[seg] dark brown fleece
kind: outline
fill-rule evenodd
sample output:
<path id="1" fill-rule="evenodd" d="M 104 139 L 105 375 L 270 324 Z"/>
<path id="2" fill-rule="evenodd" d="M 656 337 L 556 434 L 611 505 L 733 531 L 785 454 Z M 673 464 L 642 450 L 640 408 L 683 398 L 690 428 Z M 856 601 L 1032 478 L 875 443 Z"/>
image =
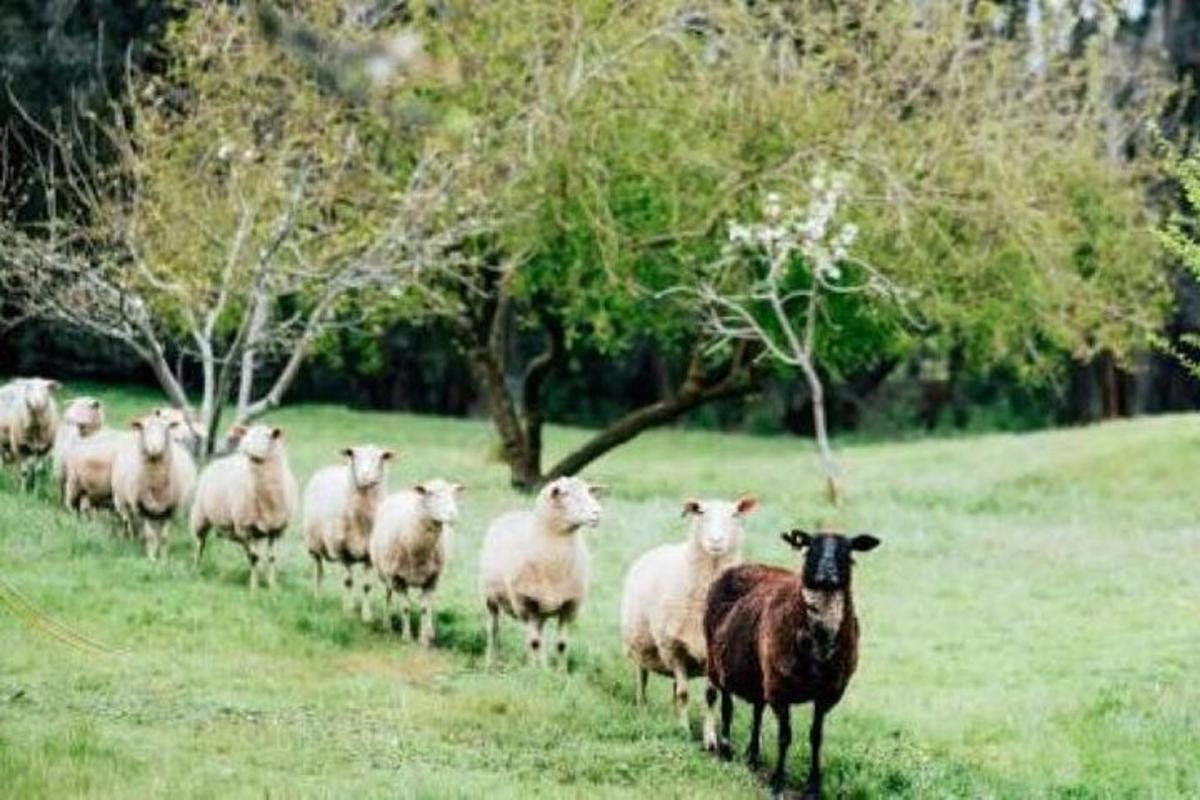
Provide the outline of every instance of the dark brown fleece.
<path id="1" fill-rule="evenodd" d="M 745 565 L 729 570 L 711 586 L 704 622 L 708 653 L 707 668 L 712 684 L 753 703 L 793 705 L 818 700 L 828 707 L 839 701 L 857 665 L 858 627 L 849 586 L 842 590 L 844 607 L 839 629 L 830 634 L 811 624 L 799 575 L 783 569 L 761 565 Z"/>

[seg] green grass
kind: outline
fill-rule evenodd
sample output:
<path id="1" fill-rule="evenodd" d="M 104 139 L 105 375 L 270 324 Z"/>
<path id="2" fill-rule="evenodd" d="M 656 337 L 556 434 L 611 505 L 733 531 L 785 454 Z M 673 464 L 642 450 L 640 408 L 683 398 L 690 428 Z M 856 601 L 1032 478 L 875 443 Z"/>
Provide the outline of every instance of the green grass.
<path id="1" fill-rule="evenodd" d="M 522 667 L 520 632 L 506 625 L 503 670 L 481 671 L 482 625 L 474 578 L 480 537 L 489 516 L 528 501 L 508 491 L 504 469 L 488 460 L 490 435 L 485 423 L 303 406 L 277 413 L 301 479 L 348 443 L 371 440 L 402 450 L 392 486 L 439 474 L 469 483 L 461 529 L 440 599 L 439 648 L 430 654 L 343 614 L 334 580 L 319 600 L 308 592 L 309 566 L 294 531 L 285 542 L 281 590 L 249 597 L 241 552 L 218 540 L 199 575 L 188 564 L 189 542 L 177 526 L 170 564 L 152 566 L 134 544 L 66 514 L 47 501 L 0 488 L 0 574 L 42 610 L 121 652 L 107 657 L 79 652 L 0 613 L 0 795 L 15 797 L 755 797 L 765 790 L 738 764 L 715 764 L 671 722 L 667 681 L 654 682 L 649 712 L 632 708 L 632 672 L 620 654 L 617 614 L 622 573 L 640 551 L 683 535 L 678 502 L 685 496 L 756 491 L 763 506 L 747 523 L 748 556 L 778 563 L 791 561 L 776 533 L 823 517 L 811 454 L 804 442 L 674 431 L 649 434 L 594 466 L 589 475 L 611 486 L 604 524 L 590 537 L 596 565 L 592 592 L 575 635 L 572 672 L 567 676 Z M 1193 485 L 1200 468 L 1200 426 L 1182 415 L 1038 434 L 848 447 L 849 527 L 877 532 L 885 546 L 859 560 L 856 595 L 864 631 L 860 670 L 827 727 L 827 792 L 832 797 L 1182 797 L 1200 794 L 1200 527 Z M 110 404 L 110 417 L 122 422 L 156 399 L 134 391 L 89 387 Z M 801 782 L 808 762 L 801 735 L 790 760 L 793 785 Z M 551 429 L 547 439 L 558 449 L 582 438 L 582 431 Z M 748 713 L 742 706 L 734 735 L 741 750 Z"/>

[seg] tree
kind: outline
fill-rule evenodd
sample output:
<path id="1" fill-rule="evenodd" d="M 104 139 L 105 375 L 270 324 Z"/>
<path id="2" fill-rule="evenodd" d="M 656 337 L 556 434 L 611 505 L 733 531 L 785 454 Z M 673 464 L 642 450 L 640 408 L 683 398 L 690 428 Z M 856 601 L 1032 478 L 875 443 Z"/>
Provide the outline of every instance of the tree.
<path id="1" fill-rule="evenodd" d="M 1157 233 L 1163 250 L 1193 278 L 1200 279 L 1200 239 L 1197 235 L 1197 215 L 1200 210 L 1200 155 L 1194 143 L 1185 149 L 1160 140 L 1163 171 L 1174 183 L 1180 195 L 1178 209 L 1168 217 Z M 1182 332 L 1174 342 L 1161 335 L 1154 341 L 1159 349 L 1173 357 L 1194 377 L 1200 378 L 1200 359 L 1195 355 L 1200 349 L 1200 335 L 1193 332 Z"/>
<path id="2" fill-rule="evenodd" d="M 852 171 L 859 189 L 849 217 L 860 227 L 859 253 L 895 286 L 910 287 L 921 329 L 834 296 L 847 312 L 807 358 L 792 348 L 791 362 L 813 361 L 834 375 L 923 350 L 960 352 L 967 364 L 1007 364 L 1030 373 L 1049 369 L 1063 357 L 1132 350 L 1161 319 L 1164 286 L 1158 264 L 1146 255 L 1145 164 L 1110 159 L 1111 141 L 1127 141 L 1159 106 L 1153 81 L 1142 88 L 1140 102 L 1114 107 L 1106 88 L 1111 77 L 1103 33 L 1085 35 L 1077 52 L 1050 51 L 1031 79 L 1025 42 L 956 4 L 767 3 L 683 13 L 665 1 L 614 11 L 608 4 L 498 3 L 465 6 L 429 25 L 431 39 L 442 35 L 462 66 L 462 83 L 441 98 L 443 114 L 487 146 L 481 161 L 505 165 L 504 206 L 511 211 L 478 271 L 450 292 L 459 299 L 444 306 L 459 324 L 460 342 L 474 364 L 516 485 L 575 471 L 643 430 L 678 418 L 705 402 L 755 391 L 768 351 L 763 336 L 715 350 L 692 305 L 663 290 L 700 285 L 722 249 L 727 220 L 742 218 L 767 190 L 794 196 L 820 161 Z M 613 359 L 647 340 L 669 357 L 681 382 L 664 401 L 633 410 L 548 469 L 541 466 L 541 394 L 581 340 Z M 541 332 L 546 349 L 523 360 L 530 332 Z"/>
<path id="3" fill-rule="evenodd" d="M 515 485 L 531 488 L 548 476 L 572 473 L 648 428 L 679 419 L 702 404 L 755 391 L 771 362 L 762 337 L 714 347 L 711 326 L 673 286 L 701 287 L 726 246 L 728 220 L 747 219 L 767 191 L 800 198 L 816 163 L 830 163 L 854 175 L 854 203 L 844 213 L 858 226 L 857 253 L 896 286 L 910 287 L 924 325 L 918 332 L 871 305 L 826 295 L 837 325 L 808 352 L 822 382 L 926 349 L 961 352 L 965 364 L 1001 363 L 1032 371 L 1067 354 L 1127 351 L 1158 318 L 1162 287 L 1156 265 L 1146 258 L 1141 163 L 1110 159 L 1110 143 L 1125 140 L 1157 106 L 1152 85 L 1120 107 L 1102 89 L 1112 77 L 1102 35 L 1083 36 L 1069 55 L 1053 51 L 1032 75 L 1020 29 L 997 30 L 981 15 L 991 4 L 768 2 L 682 10 L 669 0 L 629 4 L 535 0 L 348 6 L 333 0 L 298 0 L 286 15 L 260 2 L 249 17 L 218 3 L 197 6 L 167 45 L 179 69 L 158 86 L 139 84 L 131 130 L 134 157 L 106 182 L 97 224 L 60 226 L 53 253 L 89 258 L 126 298 L 136 290 L 170 363 L 205 361 L 184 307 L 200 319 L 217 297 L 229 248 L 241 220 L 230 168 L 213 169 L 229 130 L 243 191 L 256 209 L 244 253 L 276 252 L 280 290 L 254 295 L 254 258 L 240 259 L 235 289 L 213 328 L 213 413 L 227 385 L 291 362 L 260 347 L 275 340 L 314 345 L 299 332 L 316 308 L 316 332 L 370 318 L 431 319 L 453 332 L 482 389 Z M 544 402 L 581 351 L 615 362 L 636 348 L 652 348 L 667 363 L 674 390 L 614 421 L 582 447 L 546 467 L 543 461 Z M 341 268 L 354 269 L 350 288 L 323 304 L 321 294 Z M 188 304 L 170 300 L 155 281 L 203 288 Z M 143 275 L 121 233 L 127 218 L 154 282 Z M 418 33 L 433 69 L 403 69 Z M 295 219 L 279 248 L 267 247 L 294 198 Z M 392 292 L 397 275 L 409 276 L 409 292 Z"/>
<path id="4" fill-rule="evenodd" d="M 172 62 L 165 79 L 133 80 L 128 104 L 112 103 L 104 116 L 90 115 L 88 129 L 76 118 L 50 129 L 26 118 L 41 133 L 41 171 L 49 199 L 47 223 L 34 235 L 11 224 L 0 228 L 6 247 L 5 293 L 26 315 L 62 323 L 123 342 L 150 366 L 172 404 L 186 410 L 212 453 L 223 408 L 237 379 L 235 422 L 247 423 L 279 404 L 317 341 L 332 325 L 346 322 L 335 313 L 379 293 L 398 293 L 425 268 L 440 268 L 449 244 L 479 233 L 475 220 L 447 212 L 446 183 L 457 167 L 440 153 L 426 153 L 407 171 L 403 186 L 386 181 L 363 141 L 372 132 L 355 108 L 322 95 L 273 57 L 235 10 L 213 3 L 194 12 L 171 33 Z M 173 355 L 178 362 L 199 365 L 201 398 L 193 405 Z M 111 165 L 99 154 L 116 153 Z"/>
<path id="5" fill-rule="evenodd" d="M 25 120 L 32 119 L 39 125 L 49 125 L 65 109 L 100 110 L 114 93 L 118 93 L 130 67 L 155 73 L 161 66 L 158 47 L 169 21 L 179 13 L 178 4 L 156 0 L 81 0 L 67 4 L 40 0 L 11 0 L 0 13 L 0 79 L 5 90 L 0 95 L 0 128 L 10 132 L 9 146 L 18 138 L 35 134 Z M 10 147 L 5 152 L 21 190 L 14 211 L 29 221 L 44 211 L 44 199 L 39 194 L 35 163 L 25 161 L 26 151 L 19 147 Z"/>
<path id="6" fill-rule="evenodd" d="M 780 195 L 768 194 L 761 223 L 730 223 L 727 251 L 694 286 L 680 286 L 675 290 L 695 298 L 716 346 L 749 342 L 759 347 L 767 358 L 801 372 L 809 388 L 816 443 L 828 498 L 835 506 L 841 504 L 840 470 L 830 444 L 826 421 L 825 390 L 819 369 L 818 337 L 844 335 L 840 328 L 850 317 L 885 305 L 894 316 L 904 312 L 904 291 L 871 265 L 851 256 L 850 249 L 859 233 L 854 223 L 834 224 L 847 184 L 846 175 L 817 173 L 812 180 L 813 195 L 807 205 L 785 209 Z M 867 309 L 854 307 L 865 302 Z"/>

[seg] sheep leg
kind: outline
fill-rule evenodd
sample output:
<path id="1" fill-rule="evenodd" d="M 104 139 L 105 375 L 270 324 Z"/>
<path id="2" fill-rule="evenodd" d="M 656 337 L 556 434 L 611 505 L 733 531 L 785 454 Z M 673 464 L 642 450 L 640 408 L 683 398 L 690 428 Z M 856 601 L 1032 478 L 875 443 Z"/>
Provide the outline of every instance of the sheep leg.
<path id="1" fill-rule="evenodd" d="M 63 491 L 63 501 L 66 508 L 79 514 L 80 509 L 79 505 L 80 494 L 79 487 L 77 482 L 69 472 L 64 482 Z"/>
<path id="2" fill-rule="evenodd" d="M 526 621 L 526 642 L 529 653 L 530 663 L 536 663 L 543 667 L 549 665 L 542 639 L 544 620 L 541 616 L 530 616 Z"/>
<path id="3" fill-rule="evenodd" d="M 749 766 L 753 771 L 758 769 L 762 766 L 760 745 L 761 733 L 761 726 L 765 705 L 760 702 L 755 702 L 752 707 L 753 713 L 749 741 L 746 752 L 746 759 Z"/>
<path id="4" fill-rule="evenodd" d="M 820 754 L 823 735 L 823 720 L 828 709 L 820 703 L 815 703 L 810 731 L 810 769 L 803 797 L 818 800 L 821 796 L 821 773 Z"/>
<path id="5" fill-rule="evenodd" d="M 342 603 L 344 612 L 352 612 L 354 603 L 353 598 L 353 588 L 354 582 L 352 570 L 352 564 L 344 561 L 343 564 L 345 571 L 345 575 L 343 579 L 343 594 Z"/>
<path id="6" fill-rule="evenodd" d="M 733 714 L 732 694 L 723 688 L 720 692 L 721 705 L 720 714 L 720 732 L 718 742 L 717 753 L 720 759 L 728 761 L 732 758 L 731 729 Z"/>
<path id="7" fill-rule="evenodd" d="M 635 703 L 640 707 L 646 706 L 647 702 L 647 684 L 649 675 L 649 671 L 640 665 L 635 667 L 636 678 L 635 689 Z"/>
<path id="8" fill-rule="evenodd" d="M 705 691 L 705 709 L 703 727 L 703 745 L 706 750 L 713 753 L 719 752 L 719 742 L 717 732 L 717 722 L 716 705 L 718 697 L 718 691 L 710 682 Z M 646 671 L 642 670 L 644 676 Z"/>
<path id="9" fill-rule="evenodd" d="M 207 525 L 201 525 L 194 528 L 193 533 L 196 540 L 196 545 L 194 553 L 194 568 L 199 569 L 206 545 L 209 530 Z"/>
<path id="10" fill-rule="evenodd" d="M 250 541 L 245 532 L 235 531 L 235 535 L 242 544 L 250 565 L 249 584 L 249 588 L 252 593 L 257 591 L 259 584 L 259 555 L 255 548 L 254 543 Z"/>
<path id="11" fill-rule="evenodd" d="M 167 561 L 169 557 L 169 546 L 168 542 L 170 531 L 170 520 L 164 520 L 156 525 L 157 559 Z"/>
<path id="12" fill-rule="evenodd" d="M 368 624 L 372 622 L 372 613 L 370 601 L 370 593 L 371 583 L 368 572 L 368 568 L 364 565 L 362 569 L 362 575 L 360 580 L 362 593 L 360 610 L 362 621 Z"/>
<path id="13" fill-rule="evenodd" d="M 568 657 L 567 653 L 569 641 L 569 630 L 571 622 L 565 616 L 559 615 L 556 628 L 556 653 L 559 660 L 559 665 L 565 673 L 568 669 Z"/>
<path id="14" fill-rule="evenodd" d="M 433 589 L 423 588 L 420 595 L 420 628 L 419 641 L 422 646 L 427 648 L 433 645 L 434 637 L 433 602 Z"/>
<path id="15" fill-rule="evenodd" d="M 166 525 L 160 521 L 142 520 L 142 535 L 146 548 L 148 558 L 152 561 L 156 561 L 165 554 Z"/>
<path id="16" fill-rule="evenodd" d="M 494 666 L 498 644 L 499 618 L 499 607 L 490 600 L 485 603 L 488 618 L 487 622 L 485 663 L 487 668 Z"/>
<path id="17" fill-rule="evenodd" d="M 770 780 L 770 787 L 775 794 L 782 793 L 786 785 L 786 764 L 787 752 L 792 740 L 790 706 L 785 702 L 774 702 L 771 707 L 776 717 L 778 726 L 777 751 L 777 761 Z"/>
<path id="18" fill-rule="evenodd" d="M 315 553 L 310 553 L 314 562 L 313 581 L 313 594 L 314 598 L 319 597 L 323 574 L 323 562 L 321 556 Z"/>
<path id="19" fill-rule="evenodd" d="M 390 585 L 385 581 L 383 581 L 384 603 L 384 624 L 386 629 L 393 623 L 392 602 L 394 591 Z"/>
<path id="20" fill-rule="evenodd" d="M 275 589 L 277 585 L 277 562 L 275 548 L 277 537 L 271 537 L 267 539 L 265 546 L 267 565 L 267 582 L 268 588 Z"/>
<path id="21" fill-rule="evenodd" d="M 413 638 L 411 621 L 412 607 L 412 601 L 407 583 L 403 583 L 398 589 L 400 596 L 400 634 L 402 639 L 409 639 Z"/>
<path id="22" fill-rule="evenodd" d="M 142 522 L 140 539 L 142 539 L 146 552 L 147 558 L 152 561 L 156 560 L 157 556 L 157 545 L 156 534 L 151 523 L 147 520 Z"/>
<path id="23" fill-rule="evenodd" d="M 673 667 L 674 683 L 674 703 L 679 722 L 685 731 L 690 733 L 688 706 L 689 701 L 688 688 L 688 677 L 685 667 L 677 661 Z"/>
<path id="24" fill-rule="evenodd" d="M 118 535 L 122 538 L 133 538 L 133 533 L 128 510 L 123 502 L 119 500 L 114 496 L 113 501 L 113 507 L 116 514 L 119 531 Z"/>

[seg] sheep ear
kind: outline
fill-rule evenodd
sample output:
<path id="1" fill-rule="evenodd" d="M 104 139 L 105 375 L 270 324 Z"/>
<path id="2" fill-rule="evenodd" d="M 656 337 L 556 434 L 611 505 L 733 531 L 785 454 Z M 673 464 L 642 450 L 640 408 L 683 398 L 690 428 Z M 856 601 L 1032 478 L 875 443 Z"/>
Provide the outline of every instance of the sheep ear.
<path id="1" fill-rule="evenodd" d="M 607 494 L 608 490 L 607 486 L 603 484 L 588 484 L 588 490 L 591 495 L 598 498 L 603 497 Z"/>
<path id="2" fill-rule="evenodd" d="M 353 458 L 353 449 L 348 447 L 340 450 L 340 455 L 347 458 Z"/>
<path id="3" fill-rule="evenodd" d="M 428 490 L 426 486 L 422 483 L 417 483 L 412 486 L 414 491 L 421 495 L 425 495 L 428 494 Z"/>
<path id="4" fill-rule="evenodd" d="M 236 439 L 241 439 L 247 434 L 247 428 L 243 425 L 238 424 L 231 427 L 229 434 L 230 437 Z"/>
<path id="5" fill-rule="evenodd" d="M 701 514 L 701 501 L 694 498 L 688 498 L 684 502 L 681 516 L 686 517 L 692 514 Z"/>
<path id="6" fill-rule="evenodd" d="M 850 545 L 852 550 L 863 552 L 869 551 L 874 549 L 882 543 L 877 537 L 867 534 L 861 534 L 854 537 L 850 540 Z"/>
<path id="7" fill-rule="evenodd" d="M 47 381 L 47 387 L 50 391 L 54 392 L 58 391 L 63 387 L 59 381 L 51 379 Z"/>
<path id="8" fill-rule="evenodd" d="M 798 529 L 793 529 L 792 531 L 781 534 L 782 540 L 794 549 L 799 550 L 803 549 L 812 543 L 812 539 L 811 535 Z"/>
<path id="9" fill-rule="evenodd" d="M 397 451 L 388 449 L 383 451 L 381 455 L 381 459 L 385 461 L 390 461 L 395 459 L 399 455 Z"/>
<path id="10" fill-rule="evenodd" d="M 98 399 L 91 399 L 90 404 L 89 402 L 90 407 L 96 410 L 100 409 L 102 405 Z"/>
<path id="11" fill-rule="evenodd" d="M 283 434 L 283 429 L 279 427 L 274 427 L 271 431 L 271 438 L 277 440 L 282 438 Z"/>
<path id="12" fill-rule="evenodd" d="M 137 430 L 141 430 L 143 426 L 142 419 L 136 419 L 130 422 L 130 427 Z"/>
<path id="13" fill-rule="evenodd" d="M 462 483 L 456 483 L 452 485 L 453 492 L 457 493 L 461 493 L 467 490 L 468 486 Z"/>
<path id="14" fill-rule="evenodd" d="M 736 514 L 743 515 L 752 512 L 757 508 L 758 502 L 755 497 L 747 495 L 738 499 L 736 503 Z"/>

